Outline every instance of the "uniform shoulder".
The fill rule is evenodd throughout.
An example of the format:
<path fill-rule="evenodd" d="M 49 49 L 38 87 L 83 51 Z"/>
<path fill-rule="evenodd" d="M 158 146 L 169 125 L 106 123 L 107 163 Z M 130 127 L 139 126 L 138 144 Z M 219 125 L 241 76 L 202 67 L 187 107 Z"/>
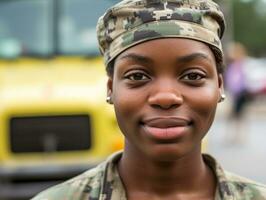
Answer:
<path fill-rule="evenodd" d="M 103 177 L 105 166 L 104 162 L 96 167 L 89 170 L 80 175 L 77 176 L 67 181 L 60 184 L 47 189 L 39 194 L 30 200 L 74 200 L 72 199 L 78 200 L 89 199 L 89 194 L 91 198 L 93 196 L 97 197 L 98 193 L 99 195 L 101 185 L 101 181 Z"/>
<path fill-rule="evenodd" d="M 240 199 L 244 197 L 250 197 L 250 199 L 255 200 L 266 200 L 266 185 L 256 182 L 244 177 L 242 177 L 233 173 L 225 171 L 227 172 L 225 172 L 227 179 L 228 183 L 232 188 L 232 189 L 236 195 L 240 197 Z"/>

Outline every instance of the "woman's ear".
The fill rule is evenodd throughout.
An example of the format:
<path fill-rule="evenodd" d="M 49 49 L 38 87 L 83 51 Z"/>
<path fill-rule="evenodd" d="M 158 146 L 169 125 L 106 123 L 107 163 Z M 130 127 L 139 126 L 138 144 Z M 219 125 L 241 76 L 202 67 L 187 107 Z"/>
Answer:
<path fill-rule="evenodd" d="M 222 74 L 218 74 L 218 85 L 220 89 L 222 89 L 223 92 L 224 90 L 224 82 Z"/>
<path fill-rule="evenodd" d="M 106 102 L 110 104 L 113 104 L 112 94 L 113 92 L 113 79 L 110 77 L 108 77 L 107 86 L 107 93 Z"/>
<path fill-rule="evenodd" d="M 223 102 L 224 101 L 226 97 L 224 91 L 224 82 L 222 74 L 218 74 L 218 81 L 219 93 L 220 97 L 218 102 Z"/>

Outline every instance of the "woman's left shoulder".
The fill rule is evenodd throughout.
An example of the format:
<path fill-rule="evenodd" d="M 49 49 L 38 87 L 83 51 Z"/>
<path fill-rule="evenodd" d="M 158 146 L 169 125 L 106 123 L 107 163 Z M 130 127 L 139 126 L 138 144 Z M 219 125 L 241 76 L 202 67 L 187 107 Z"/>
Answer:
<path fill-rule="evenodd" d="M 235 196 L 239 197 L 239 199 L 244 200 L 242 199 L 257 200 L 266 200 L 266 185 L 256 182 L 244 177 L 234 174 L 230 172 L 225 172 L 226 176 L 227 184 L 231 187 L 231 191 L 233 191 Z"/>

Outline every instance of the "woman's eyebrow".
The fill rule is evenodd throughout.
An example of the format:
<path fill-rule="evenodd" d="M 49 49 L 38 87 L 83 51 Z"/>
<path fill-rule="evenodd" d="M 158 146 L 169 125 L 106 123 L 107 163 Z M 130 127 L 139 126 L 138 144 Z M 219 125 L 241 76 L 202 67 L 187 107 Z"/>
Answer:
<path fill-rule="evenodd" d="M 198 59 L 204 59 L 209 61 L 210 62 L 211 62 L 210 58 L 205 54 L 201 53 L 195 53 L 191 54 L 183 56 L 177 58 L 177 62 L 180 63 L 186 63 L 191 62 Z M 120 58 L 119 56 L 119 60 L 128 59 L 139 62 L 144 63 L 151 63 L 154 61 L 151 58 L 141 55 L 134 53 L 128 53 L 124 55 L 123 54 Z"/>
<path fill-rule="evenodd" d="M 141 55 L 133 53 L 128 53 L 124 55 L 120 57 L 119 56 L 119 60 L 128 59 L 139 62 L 144 63 L 151 63 L 153 62 L 151 58 Z"/>
<path fill-rule="evenodd" d="M 177 58 L 177 62 L 180 63 L 186 63 L 191 62 L 198 59 L 204 59 L 209 61 L 210 63 L 211 61 L 211 60 L 206 54 L 200 53 L 195 53 L 191 54 L 180 57 Z"/>

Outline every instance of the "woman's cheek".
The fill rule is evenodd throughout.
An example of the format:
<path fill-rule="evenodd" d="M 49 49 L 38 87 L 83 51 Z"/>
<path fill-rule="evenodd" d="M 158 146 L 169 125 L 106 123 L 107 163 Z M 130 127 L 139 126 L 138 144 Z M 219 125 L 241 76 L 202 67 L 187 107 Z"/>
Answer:
<path fill-rule="evenodd" d="M 196 118 L 200 123 L 201 128 L 206 129 L 204 130 L 209 129 L 213 121 L 215 114 L 218 102 L 219 96 L 219 92 L 217 88 L 215 90 L 212 88 L 206 88 L 197 94 L 193 95 L 193 99 L 189 100 L 194 102 L 189 103 L 190 107 L 190 108 L 194 113 Z"/>
<path fill-rule="evenodd" d="M 125 126 L 132 117 L 137 111 L 136 102 L 135 98 L 130 97 L 125 91 L 125 93 L 121 92 L 120 95 L 116 96 L 114 103 L 114 106 L 117 119 L 120 126 Z"/>

